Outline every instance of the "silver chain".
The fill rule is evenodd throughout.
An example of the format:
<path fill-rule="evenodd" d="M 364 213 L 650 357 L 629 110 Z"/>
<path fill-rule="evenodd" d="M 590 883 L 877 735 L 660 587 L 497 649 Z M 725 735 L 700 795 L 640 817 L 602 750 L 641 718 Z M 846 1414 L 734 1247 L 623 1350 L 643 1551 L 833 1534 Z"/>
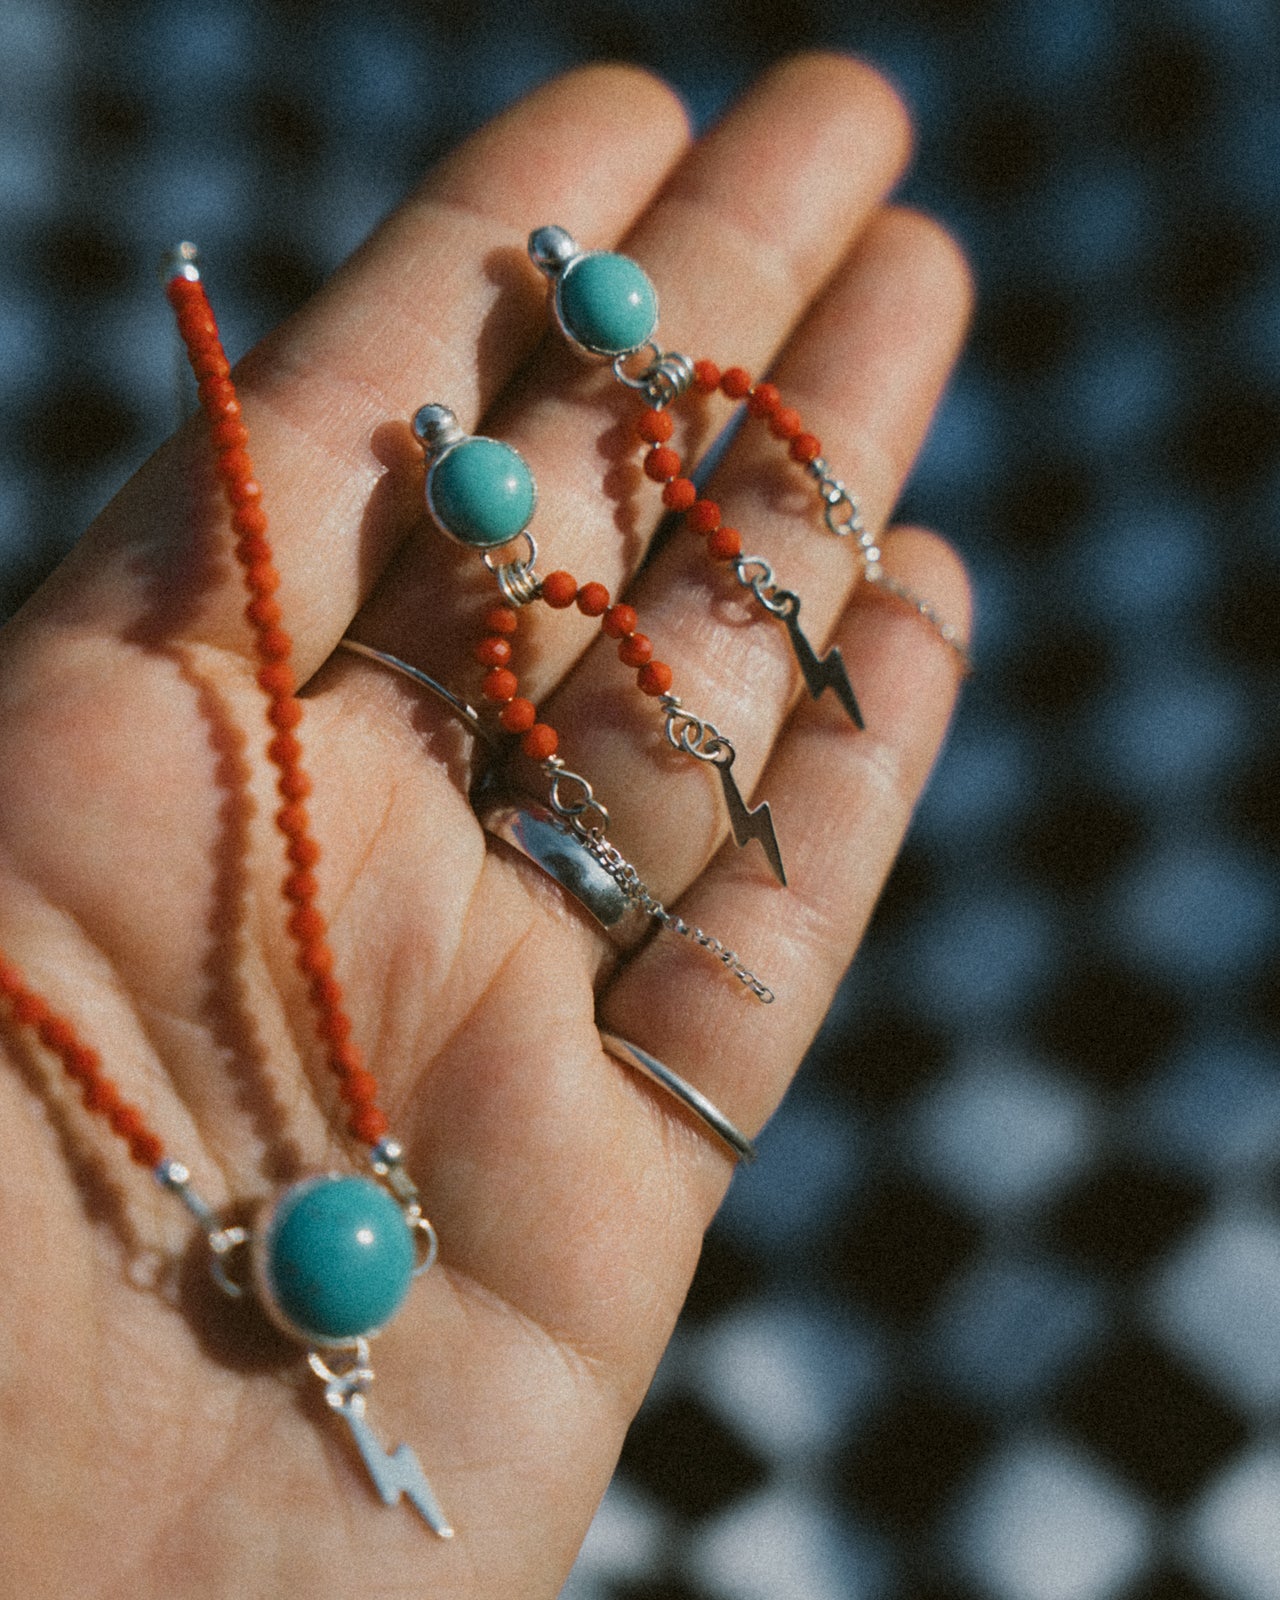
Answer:
<path fill-rule="evenodd" d="M 824 505 L 824 521 L 829 531 L 838 537 L 855 536 L 868 564 L 879 562 L 881 554 L 863 520 L 860 506 L 852 491 L 833 473 L 824 457 L 818 456 L 809 463 L 807 469 L 816 482 L 819 495 Z"/>
<path fill-rule="evenodd" d="M 865 573 L 866 580 L 884 592 L 902 601 L 918 614 L 933 630 L 942 642 L 949 647 L 959 662 L 966 676 L 974 671 L 973 661 L 955 625 L 943 619 L 931 602 L 887 573 L 879 563 L 867 566 Z"/>
<path fill-rule="evenodd" d="M 671 912 L 653 895 L 629 861 L 600 834 L 583 834 L 585 847 L 612 878 L 630 902 L 643 911 L 662 927 L 708 951 L 763 1004 L 771 1004 L 775 998 L 774 992 L 749 970 L 737 955 L 719 939 Z"/>
<path fill-rule="evenodd" d="M 827 528 L 839 537 L 856 536 L 865 565 L 864 574 L 867 581 L 905 603 L 925 621 L 957 657 L 966 675 L 973 671 L 972 660 L 960 638 L 959 630 L 951 623 L 944 620 L 934 605 L 908 586 L 888 574 L 882 564 L 882 552 L 864 523 L 856 498 L 842 481 L 834 475 L 825 459 L 819 456 L 809 463 L 808 470 L 815 481 L 824 506 L 824 518 Z M 753 587 L 762 604 L 769 605 L 753 583 Z M 787 591 L 780 591 L 777 597 L 780 601 Z"/>
<path fill-rule="evenodd" d="M 541 764 L 549 778 L 548 803 L 620 889 L 628 902 L 666 929 L 706 949 L 763 1004 L 773 1003 L 775 995 L 721 940 L 668 911 L 644 883 L 634 866 L 605 838 L 608 810 L 596 799 L 589 780 L 567 768 L 562 759 L 554 755 Z M 677 697 L 664 695 L 662 703 L 675 702 L 667 708 L 669 733 L 676 720 L 685 723 L 689 743 L 672 738 L 673 745 L 703 760 L 721 764 L 725 750 L 732 757 L 733 747 L 713 726 L 681 712 Z M 698 741 L 705 735 L 709 741 L 699 748 Z"/>

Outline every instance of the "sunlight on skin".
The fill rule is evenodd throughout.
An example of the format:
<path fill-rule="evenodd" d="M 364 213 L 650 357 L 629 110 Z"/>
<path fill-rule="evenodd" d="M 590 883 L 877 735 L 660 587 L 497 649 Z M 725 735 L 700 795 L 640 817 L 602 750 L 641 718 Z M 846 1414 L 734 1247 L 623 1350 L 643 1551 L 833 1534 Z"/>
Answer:
<path fill-rule="evenodd" d="M 387 1450 L 409 1443 L 458 1532 L 436 1542 L 407 1509 L 385 1510 L 294 1346 L 210 1288 L 185 1218 L 81 1108 L 22 1029 L 5 1028 L 0 1094 L 0 1210 L 7 1355 L 0 1377 L 0 1481 L 12 1591 L 106 1597 L 378 1594 L 555 1600 L 673 1325 L 731 1168 L 722 1150 L 648 1085 L 601 1052 L 595 1017 L 683 1072 L 753 1135 L 780 1099 L 853 951 L 945 732 L 957 689 L 955 660 L 906 608 L 857 587 L 853 554 L 758 496 L 745 439 L 712 492 L 784 560 L 816 642 L 839 642 L 869 727 L 856 735 L 836 707 L 802 701 L 784 636 L 715 626 L 682 546 L 669 544 L 633 589 L 683 682 L 737 699 L 714 708 L 753 732 L 739 776 L 769 796 L 787 852 L 789 889 L 728 846 L 717 791 L 655 769 L 650 741 L 591 721 L 593 688 L 612 667 L 588 629 L 534 621 L 538 702 L 617 809 L 617 842 L 680 908 L 750 956 L 780 997 L 766 1011 L 679 940 L 659 938 L 625 962 L 527 863 L 485 840 L 465 800 L 468 748 L 444 710 L 380 667 L 333 650 L 348 627 L 458 686 L 469 682 L 471 637 L 442 599 L 465 565 L 423 521 L 420 480 L 384 435 L 430 397 L 515 444 L 532 460 L 560 565 L 624 590 L 656 521 L 657 496 L 644 499 L 635 537 L 619 530 L 598 443 L 616 415 L 606 378 L 551 353 L 525 367 L 545 328 L 544 289 L 523 251 L 530 228 L 559 220 L 580 239 L 632 252 L 659 285 L 667 344 L 779 375 L 879 524 L 897 496 L 964 334 L 971 289 L 960 255 L 932 222 L 885 204 L 909 151 L 906 117 L 885 82 L 857 62 L 816 54 L 780 64 L 696 146 L 669 89 L 628 67 L 589 67 L 546 85 L 458 149 L 311 303 L 265 341 L 236 372 L 309 710 L 302 726 L 324 906 L 355 1025 L 441 1241 L 441 1257 L 378 1343 L 370 1415 Z M 293 1175 L 347 1167 L 281 919 L 279 841 L 238 583 L 201 427 L 190 424 L 142 469 L 0 639 L 0 946 L 82 1031 L 214 1203 L 239 1216 Z M 887 566 L 965 628 L 968 593 L 955 556 L 934 536 L 914 530 L 887 540 Z M 723 651 L 741 666 L 726 690 Z"/>

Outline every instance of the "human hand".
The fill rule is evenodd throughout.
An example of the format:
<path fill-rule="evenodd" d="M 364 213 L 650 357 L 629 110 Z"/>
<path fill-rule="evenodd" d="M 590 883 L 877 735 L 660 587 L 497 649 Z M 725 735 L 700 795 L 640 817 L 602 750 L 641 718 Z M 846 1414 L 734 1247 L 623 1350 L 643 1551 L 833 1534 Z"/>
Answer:
<path fill-rule="evenodd" d="M 775 375 L 879 526 L 900 490 L 962 336 L 970 289 L 956 249 L 930 221 L 884 205 L 908 144 L 902 109 L 873 73 L 835 57 L 804 57 L 778 67 L 696 147 L 668 90 L 629 68 L 589 68 L 548 85 L 462 146 L 306 308 L 252 352 L 237 373 L 308 709 L 303 728 L 326 912 L 356 1027 L 442 1242 L 441 1259 L 378 1343 L 372 1412 L 387 1443 L 410 1442 L 459 1533 L 441 1545 L 406 1511 L 383 1511 L 297 1356 L 252 1309 L 222 1305 L 200 1269 L 146 1279 L 147 1264 L 182 1256 L 186 1219 L 78 1106 L 21 1029 L 8 1029 L 0 1095 L 0 1180 L 9 1356 L 0 1384 L 6 1592 L 105 1597 L 398 1594 L 553 1597 L 568 1570 L 671 1329 L 730 1170 L 723 1151 L 651 1087 L 601 1054 L 597 1021 L 665 1059 L 753 1132 L 775 1107 L 851 956 L 943 736 L 958 679 L 953 658 L 907 610 L 857 584 L 854 552 L 816 533 L 813 503 L 768 440 L 745 434 L 715 479 L 714 496 L 803 596 L 808 631 L 839 641 L 868 724 L 857 734 L 829 698 L 796 704 L 797 675 L 782 630 L 747 613 L 677 538 L 626 589 L 657 523 L 658 499 L 625 439 L 626 396 L 543 335 L 545 290 L 523 254 L 529 229 L 554 220 L 595 246 L 621 240 L 659 286 L 664 345 Z M 231 1214 L 305 1172 L 347 1165 L 282 917 L 280 840 L 239 584 L 198 418 L 141 471 L 0 639 L 0 946 L 92 1042 L 211 1200 Z M 475 560 L 426 526 L 408 416 L 427 399 L 521 448 L 539 479 L 543 562 L 624 590 L 698 709 L 738 737 L 737 777 L 771 800 L 791 882 L 779 890 L 755 852 L 722 848 L 723 806 L 708 772 L 670 762 L 651 711 L 577 612 L 522 621 L 522 680 L 611 811 L 610 835 L 663 899 L 730 942 L 779 995 L 765 1010 L 700 952 L 662 935 L 622 961 L 571 900 L 479 829 L 467 799 L 472 745 L 442 708 L 384 670 L 333 650 L 348 629 L 473 697 L 475 622 L 492 589 Z M 896 531 L 885 564 L 963 626 L 967 595 L 955 557 L 930 534 Z"/>

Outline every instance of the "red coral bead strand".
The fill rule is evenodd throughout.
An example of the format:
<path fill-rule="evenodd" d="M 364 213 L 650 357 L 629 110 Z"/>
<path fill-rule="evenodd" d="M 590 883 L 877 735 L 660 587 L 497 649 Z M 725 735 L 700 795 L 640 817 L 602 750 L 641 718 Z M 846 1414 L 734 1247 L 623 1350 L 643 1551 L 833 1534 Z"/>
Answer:
<path fill-rule="evenodd" d="M 700 361 L 695 364 L 695 387 L 702 393 L 720 392 L 733 401 L 746 400 L 748 414 L 765 421 L 774 437 L 787 444 L 790 458 L 801 465 L 807 465 L 821 455 L 821 444 L 817 437 L 804 429 L 798 412 L 782 404 L 782 398 L 776 386 L 766 381 L 754 382 L 743 367 L 731 367 L 721 372 L 711 361 Z"/>
<path fill-rule="evenodd" d="M 518 694 L 519 680 L 510 665 L 515 651 L 512 643 L 519 621 L 516 609 L 506 604 L 493 607 L 485 615 L 473 655 L 477 662 L 488 669 L 481 684 L 481 694 L 501 707 L 497 719 L 506 732 L 520 736 L 522 752 L 534 762 L 545 761 L 557 752 L 560 737 L 553 727 L 539 719 L 533 702 Z M 617 642 L 617 654 L 624 665 L 636 671 L 637 688 L 655 698 L 669 692 L 673 678 L 672 668 L 654 657 L 652 641 L 638 630 L 638 614 L 629 604 L 612 604 L 608 588 L 595 580 L 580 586 L 568 571 L 558 570 L 547 575 L 541 582 L 540 596 L 552 609 L 565 610 L 575 605 L 584 616 L 600 619 L 603 634 Z"/>
<path fill-rule="evenodd" d="M 590 582 L 580 587 L 570 573 L 558 571 L 549 574 L 542 584 L 543 598 L 556 608 L 563 609 L 576 602 L 582 614 L 600 618 L 602 633 L 617 642 L 617 654 L 623 665 L 636 671 L 637 686 L 647 695 L 660 696 L 669 690 L 673 675 L 670 666 L 653 658 L 653 646 L 648 637 L 638 631 L 638 614 L 630 604 L 611 604 L 608 588 L 597 582 Z M 676 457 L 676 471 L 680 465 Z"/>
<path fill-rule="evenodd" d="M 105 1118 L 111 1129 L 127 1146 L 131 1159 L 142 1167 L 155 1168 L 164 1156 L 163 1144 L 139 1109 L 123 1097 L 115 1083 L 104 1073 L 99 1052 L 83 1041 L 70 1021 L 54 1012 L 47 1002 L 30 988 L 20 973 L 4 956 L 0 954 L 0 990 L 15 1021 L 34 1030 L 44 1046 L 59 1059 L 67 1075 L 80 1086 L 83 1103 L 91 1111 Z"/>
<path fill-rule="evenodd" d="M 733 561 L 741 554 L 742 542 L 738 531 L 722 523 L 719 504 L 698 494 L 695 484 L 683 472 L 682 460 L 669 443 L 674 425 L 666 409 L 645 408 L 638 419 L 636 432 L 647 447 L 644 463 L 645 475 L 663 485 L 662 500 L 667 509 L 683 515 L 690 529 L 706 537 L 709 557 L 717 561 Z M 820 440 L 804 429 L 798 412 L 783 405 L 779 389 L 769 381 L 754 383 L 746 369 L 734 366 L 722 371 L 713 361 L 695 361 L 693 387 L 698 394 L 709 395 L 719 392 L 734 401 L 746 400 L 748 414 L 766 422 L 772 435 L 787 445 L 789 456 L 798 464 L 806 466 L 822 454 Z"/>
<path fill-rule="evenodd" d="M 350 1036 L 352 1029 L 341 985 L 333 973 L 334 960 L 325 919 L 315 903 L 319 886 L 313 871 L 321 856 L 304 802 L 313 788 L 302 763 L 302 747 L 296 731 L 304 715 L 291 662 L 293 641 L 282 625 L 282 610 L 275 596 L 281 579 L 274 565 L 259 485 L 255 479 L 239 402 L 204 287 L 198 280 L 176 275 L 166 287 L 194 374 L 216 454 L 216 471 L 230 505 L 237 557 L 249 597 L 244 613 L 253 632 L 258 682 L 267 698 L 266 718 L 273 732 L 266 753 L 278 771 L 277 788 L 283 802 L 274 820 L 284 839 L 290 870 L 282 884 L 282 894 L 292 908 L 285 924 L 297 948 L 297 964 L 309 982 L 309 995 L 329 1067 L 339 1081 L 339 1094 L 347 1109 L 347 1125 L 354 1137 L 373 1147 L 388 1133 L 389 1121 L 378 1103 L 379 1087 Z"/>
<path fill-rule="evenodd" d="M 668 508 L 684 516 L 686 523 L 693 531 L 706 536 L 708 555 L 715 561 L 733 561 L 742 553 L 741 536 L 737 530 L 722 523 L 720 509 L 716 502 L 700 497 L 692 480 L 683 475 L 683 465 L 679 454 L 668 444 L 660 441 L 670 438 L 672 430 L 671 417 L 664 411 L 646 409 L 641 415 L 637 428 L 640 438 L 650 446 L 644 458 L 643 470 L 650 479 L 663 485 L 662 498 Z M 710 367 L 710 363 L 699 363 L 704 368 Z"/>
<path fill-rule="evenodd" d="M 485 697 L 501 707 L 497 718 L 505 731 L 521 737 L 521 749 L 532 761 L 541 762 L 554 755 L 558 747 L 558 735 L 553 727 L 538 720 L 536 708 L 532 701 L 518 694 L 519 680 L 508 664 L 513 656 L 512 640 L 518 628 L 518 614 L 513 606 L 500 605 L 491 608 L 483 618 L 482 635 L 474 650 L 476 661 L 489 668 L 482 682 L 481 691 Z"/>

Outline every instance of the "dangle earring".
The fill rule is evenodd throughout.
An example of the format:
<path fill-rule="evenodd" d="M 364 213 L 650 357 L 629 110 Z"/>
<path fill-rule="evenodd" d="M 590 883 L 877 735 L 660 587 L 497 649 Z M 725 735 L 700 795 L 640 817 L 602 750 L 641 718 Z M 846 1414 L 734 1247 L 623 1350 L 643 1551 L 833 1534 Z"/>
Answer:
<path fill-rule="evenodd" d="M 241 409 L 191 246 L 183 244 L 166 260 L 166 288 L 198 387 L 215 452 L 215 468 L 229 504 L 237 557 L 248 595 L 244 613 L 253 634 L 257 682 L 266 697 L 267 755 L 276 770 L 281 805 L 275 816 L 285 859 L 281 889 L 297 966 L 306 982 L 316 1027 L 352 1139 L 363 1146 L 373 1175 L 322 1172 L 293 1183 L 265 1207 L 252 1229 L 225 1225 L 195 1187 L 187 1164 L 169 1156 L 141 1110 L 125 1099 L 73 1022 L 55 1012 L 1 953 L 0 991 L 15 1022 L 31 1028 L 81 1090 L 83 1101 L 124 1142 L 131 1158 L 181 1201 L 208 1238 L 214 1279 L 228 1296 L 239 1299 L 252 1287 L 269 1320 L 307 1349 L 308 1364 L 324 1385 L 325 1400 L 345 1421 L 380 1497 L 390 1507 L 404 1495 L 438 1536 L 451 1538 L 453 1532 L 412 1450 L 404 1445 L 388 1455 L 366 1419 L 366 1394 L 373 1380 L 368 1343 L 401 1308 L 413 1284 L 435 1261 L 439 1243 L 380 1106 L 378 1079 L 366 1068 L 355 1044 L 323 917 L 316 904 L 320 855 L 304 802 L 311 791 L 298 730 L 304 714 L 290 661 L 292 645 L 276 595 L 279 584 Z"/>
<path fill-rule="evenodd" d="M 941 619 L 932 605 L 884 571 L 881 552 L 864 522 L 855 496 L 830 468 L 819 442 L 771 382 L 755 382 L 740 366 L 722 370 L 713 362 L 662 350 L 654 340 L 658 319 L 657 294 L 643 269 L 627 256 L 605 251 L 583 251 L 567 231 L 552 224 L 533 231 L 528 242 L 529 257 L 550 282 L 553 317 L 571 347 L 587 357 L 608 359 L 617 380 L 640 395 L 646 404 L 635 429 L 646 450 L 643 467 L 646 476 L 662 486 L 662 503 L 705 539 L 709 559 L 730 566 L 738 582 L 766 612 L 783 622 L 809 695 L 815 700 L 829 688 L 858 729 L 865 725 L 838 646 L 819 657 L 800 625 L 800 596 L 779 584 L 771 564 L 760 556 L 744 555 L 741 534 L 723 522 L 719 505 L 699 493 L 670 442 L 675 428 L 667 408 L 689 390 L 708 396 L 718 391 L 733 401 L 745 401 L 748 416 L 760 420 L 815 482 L 829 533 L 856 540 L 866 580 L 910 605 L 954 652 L 967 672 L 971 666 L 956 629 Z"/>
<path fill-rule="evenodd" d="M 579 583 L 568 571 L 556 570 L 539 579 L 535 569 L 538 548 L 529 528 L 537 498 L 531 471 L 517 450 L 490 437 L 466 434 L 448 407 L 428 403 L 413 416 L 413 432 L 425 450 L 427 506 L 440 529 L 454 540 L 478 551 L 495 577 L 503 602 L 487 611 L 474 656 L 488 670 L 481 686 L 484 697 L 500 706 L 498 721 L 505 732 L 519 736 L 523 754 L 541 767 L 549 782 L 553 807 L 559 811 L 570 787 L 579 799 L 594 803 L 588 783 L 567 770 L 558 754 L 557 730 L 539 719 L 534 703 L 518 694 L 518 679 L 511 666 L 520 608 L 539 599 L 556 611 L 572 608 L 600 623 L 602 634 L 616 642 L 619 661 L 635 672 L 637 688 L 662 708 L 666 739 L 676 749 L 712 767 L 720 782 L 735 842 L 742 848 L 753 838 L 759 842 L 778 881 L 785 886 L 786 877 L 768 803 L 749 809 L 732 773 L 737 748 L 715 725 L 687 710 L 672 691 L 672 668 L 655 657 L 652 641 L 638 630 L 639 618 L 633 606 L 614 602 L 602 582 Z M 521 548 L 516 556 L 501 560 L 499 554 L 515 543 Z"/>

